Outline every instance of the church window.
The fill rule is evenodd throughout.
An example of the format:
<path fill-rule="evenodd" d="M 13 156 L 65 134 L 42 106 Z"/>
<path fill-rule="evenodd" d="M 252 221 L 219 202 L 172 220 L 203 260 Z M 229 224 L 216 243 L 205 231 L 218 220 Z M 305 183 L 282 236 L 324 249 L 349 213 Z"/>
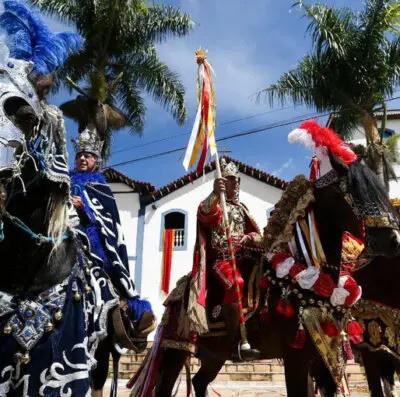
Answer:
<path fill-rule="evenodd" d="M 187 242 L 187 213 L 182 210 L 172 210 L 163 214 L 162 219 L 162 238 L 163 238 L 165 230 L 174 230 L 174 240 L 173 244 L 174 248 L 174 251 L 181 250 L 186 250 Z"/>

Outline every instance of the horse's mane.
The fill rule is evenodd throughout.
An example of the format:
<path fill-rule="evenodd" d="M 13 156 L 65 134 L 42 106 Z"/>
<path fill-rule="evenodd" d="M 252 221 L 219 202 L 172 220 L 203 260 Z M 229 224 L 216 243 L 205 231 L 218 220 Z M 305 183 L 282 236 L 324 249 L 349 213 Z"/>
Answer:
<path fill-rule="evenodd" d="M 48 220 L 48 228 L 47 232 L 49 237 L 53 238 L 55 242 L 54 249 L 56 249 L 62 242 L 62 238 L 68 228 L 69 222 L 68 224 L 69 217 L 68 206 L 70 195 L 69 186 L 65 185 L 65 187 L 55 189 L 52 193 L 48 203 L 48 207 L 47 210 L 49 215 Z M 50 135 L 55 143 L 62 151 L 67 161 L 68 161 L 68 156 L 65 132 L 65 125 L 63 115 L 61 111 L 56 106 L 45 103 L 42 103 L 44 114 L 44 123 L 42 127 L 46 129 L 45 135 Z"/>
<path fill-rule="evenodd" d="M 62 243 L 63 239 L 62 239 L 68 228 L 68 204 L 67 199 L 64 195 L 56 194 L 52 194 L 49 200 L 48 207 L 49 218 L 48 229 L 48 236 L 54 239 L 55 243 L 53 248 L 56 248 Z"/>
<path fill-rule="evenodd" d="M 281 198 L 275 206 L 275 209 L 264 230 L 264 246 L 267 251 L 271 251 L 277 248 L 281 248 L 291 240 L 293 233 L 293 227 L 299 217 L 304 217 L 306 208 L 314 201 L 313 189 L 312 184 L 304 175 L 298 175 L 288 184 Z"/>
<path fill-rule="evenodd" d="M 398 215 L 390 201 L 387 193 L 383 185 L 373 171 L 367 166 L 357 161 L 349 164 L 348 181 L 348 189 L 351 194 L 355 204 L 360 211 L 362 216 L 369 216 L 379 214 L 391 214 L 398 222 L 400 221 Z"/>

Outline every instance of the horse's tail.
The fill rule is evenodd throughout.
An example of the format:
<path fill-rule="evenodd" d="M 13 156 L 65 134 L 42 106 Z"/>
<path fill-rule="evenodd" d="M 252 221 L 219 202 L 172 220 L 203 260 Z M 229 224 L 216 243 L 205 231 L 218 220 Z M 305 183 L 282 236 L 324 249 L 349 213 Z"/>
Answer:
<path fill-rule="evenodd" d="M 153 391 L 156 385 L 161 362 L 163 357 L 161 344 L 163 335 L 163 326 L 161 323 L 157 329 L 152 348 L 148 352 L 140 367 L 136 373 L 128 382 L 126 386 L 128 388 L 133 389 L 130 395 L 132 397 L 148 397 L 153 395 Z"/>

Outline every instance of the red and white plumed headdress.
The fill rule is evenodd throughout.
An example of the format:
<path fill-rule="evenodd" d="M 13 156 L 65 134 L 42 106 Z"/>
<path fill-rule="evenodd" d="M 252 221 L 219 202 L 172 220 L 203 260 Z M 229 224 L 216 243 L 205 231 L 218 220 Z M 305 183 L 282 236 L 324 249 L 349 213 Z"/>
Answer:
<path fill-rule="evenodd" d="M 332 167 L 329 160 L 328 149 L 332 152 L 332 154 L 341 159 L 345 164 L 349 164 L 356 160 L 357 156 L 353 151 L 332 129 L 323 127 L 313 120 L 309 120 L 302 123 L 299 128 L 297 128 L 290 133 L 287 140 L 291 143 L 298 142 L 302 143 L 305 147 L 314 151 L 319 161 L 320 175 L 321 176 L 330 171 Z"/>

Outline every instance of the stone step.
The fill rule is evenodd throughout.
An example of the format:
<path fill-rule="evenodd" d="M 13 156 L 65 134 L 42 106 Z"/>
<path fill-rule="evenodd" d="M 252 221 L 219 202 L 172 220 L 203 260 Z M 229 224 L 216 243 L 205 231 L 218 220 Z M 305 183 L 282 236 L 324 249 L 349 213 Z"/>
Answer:
<path fill-rule="evenodd" d="M 224 365 L 216 379 L 217 382 L 236 381 L 258 381 L 285 382 L 284 369 L 278 360 L 261 360 L 249 363 L 235 363 L 228 361 Z M 145 357 L 146 353 L 137 354 L 130 352 L 121 357 L 119 368 L 119 375 L 120 379 L 129 379 L 139 368 L 141 363 Z M 365 382 L 365 376 L 364 369 L 359 365 L 353 362 L 348 362 L 346 370 L 350 382 Z M 191 374 L 197 373 L 200 363 L 198 359 L 191 357 Z M 110 370 L 109 377 L 113 373 L 110 365 Z M 183 371 L 181 375 L 186 375 Z"/>

